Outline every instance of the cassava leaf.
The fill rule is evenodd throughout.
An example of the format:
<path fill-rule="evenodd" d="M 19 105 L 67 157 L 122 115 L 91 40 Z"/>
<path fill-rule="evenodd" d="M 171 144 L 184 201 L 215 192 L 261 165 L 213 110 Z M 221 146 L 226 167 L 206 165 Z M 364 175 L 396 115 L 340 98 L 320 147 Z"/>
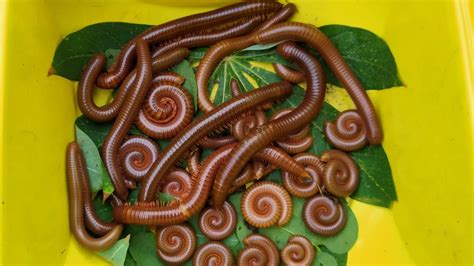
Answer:
<path fill-rule="evenodd" d="M 98 254 L 113 265 L 114 266 L 120 266 L 124 265 L 126 259 L 127 253 L 129 247 L 130 235 L 129 235 L 124 238 L 119 240 L 109 249 L 105 251 L 100 252 L 96 253 Z"/>
<path fill-rule="evenodd" d="M 164 265 L 159 259 L 156 255 L 156 243 L 155 236 L 152 232 L 148 231 L 138 232 L 136 234 L 132 234 L 130 241 L 129 251 L 131 256 L 133 260 L 137 266 L 157 265 Z"/>
<path fill-rule="evenodd" d="M 366 89 L 383 89 L 398 86 L 402 86 L 403 84 L 399 77 L 395 60 L 388 46 L 385 41 L 373 33 L 367 30 L 359 28 L 341 25 L 327 25 L 320 27 L 320 30 L 327 35 L 338 49 L 345 60 L 360 80 Z M 341 87 L 340 83 L 329 69 L 325 62 L 323 65 L 326 71 L 328 83 Z"/>
<path fill-rule="evenodd" d="M 76 125 L 76 139 L 83 153 L 86 165 L 87 172 L 89 177 L 90 189 L 93 194 L 103 189 L 103 176 L 105 175 L 104 170 L 103 164 L 98 150 L 91 138 L 83 131 L 78 127 Z"/>
<path fill-rule="evenodd" d="M 316 258 L 312 265 L 315 266 L 338 266 L 337 260 L 330 254 L 323 251 L 318 251 L 316 257 Z"/>
<path fill-rule="evenodd" d="M 49 73 L 61 76 L 71 80 L 77 81 L 79 78 L 84 65 L 91 56 L 95 53 L 100 52 L 104 53 L 109 49 L 120 49 L 126 42 L 150 27 L 146 25 L 116 22 L 107 22 L 90 25 L 70 34 L 64 38 L 58 46 L 55 52 Z"/>
<path fill-rule="evenodd" d="M 347 261 L 348 253 L 341 254 L 337 254 L 332 252 L 324 246 L 320 246 L 320 249 L 321 251 L 329 254 L 335 258 L 338 266 L 345 266 L 347 265 Z"/>
<path fill-rule="evenodd" d="M 103 221 L 109 222 L 113 220 L 113 213 L 112 215 L 113 210 L 111 205 L 108 201 L 104 202 L 102 199 L 102 197 L 96 196 L 93 201 L 93 205 L 96 212 L 100 219 L 105 220 Z"/>

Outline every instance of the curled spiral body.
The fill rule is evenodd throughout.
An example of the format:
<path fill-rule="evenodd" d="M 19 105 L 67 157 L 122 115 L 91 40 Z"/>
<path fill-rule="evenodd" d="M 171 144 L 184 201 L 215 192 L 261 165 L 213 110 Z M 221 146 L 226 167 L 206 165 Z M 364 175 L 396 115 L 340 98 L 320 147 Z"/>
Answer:
<path fill-rule="evenodd" d="M 141 111 L 138 116 L 137 123 L 137 127 L 143 132 L 149 136 L 154 138 L 161 139 L 171 138 L 175 136 L 187 126 L 192 121 L 194 110 L 192 99 L 186 89 L 174 83 L 166 82 L 164 83 L 158 83 L 153 85 Z"/>
<path fill-rule="evenodd" d="M 208 238 L 212 240 L 220 240 L 224 239 L 230 235 L 235 231 L 237 223 L 237 214 L 235 209 L 232 204 L 226 201 L 224 204 L 222 209 L 218 209 L 211 207 L 209 207 L 202 211 L 199 218 L 199 227 L 202 233 Z"/>
<path fill-rule="evenodd" d="M 123 142 L 120 148 L 119 153 L 119 157 L 124 175 L 128 178 L 137 181 L 141 180 L 146 174 L 156 159 L 158 155 L 159 151 L 159 147 L 157 143 L 150 139 L 146 137 L 140 136 L 130 136 Z"/>
<path fill-rule="evenodd" d="M 323 173 L 323 183 L 326 190 L 332 194 L 339 197 L 345 197 L 349 196 L 357 189 L 359 182 L 359 170 L 353 159 L 347 153 L 337 150 L 328 150 L 321 155 L 321 161 L 326 163 Z"/>
<path fill-rule="evenodd" d="M 181 200 L 185 199 L 189 194 L 192 190 L 192 179 L 188 172 L 185 171 L 178 168 L 170 172 L 170 174 L 165 177 L 161 186 L 160 192 L 161 191 Z"/>
<path fill-rule="evenodd" d="M 170 225 L 159 229 L 156 235 L 156 245 L 157 247 L 156 252 L 159 257 L 164 261 L 171 264 L 178 264 L 183 263 L 189 259 L 193 254 L 195 250 L 196 246 L 196 237 L 194 232 L 192 228 L 185 224 L 181 224 L 177 225 Z"/>
<path fill-rule="evenodd" d="M 279 185 L 275 183 L 267 181 L 263 181 L 254 184 L 243 193 L 241 203 L 241 209 L 244 220 L 253 226 L 260 228 L 269 227 L 276 224 L 282 226 L 288 223 L 291 217 L 292 205 L 291 197 L 285 189 Z"/>
<path fill-rule="evenodd" d="M 293 158 L 296 162 L 304 166 L 305 169 L 309 174 L 311 178 L 308 182 L 298 177 L 293 175 L 286 171 L 282 171 L 281 175 L 283 184 L 289 193 L 298 197 L 305 198 L 310 197 L 316 194 L 321 191 L 322 185 L 322 178 L 324 167 L 324 163 L 316 155 L 308 153 L 304 153 L 294 156 Z"/>
<path fill-rule="evenodd" d="M 193 257 L 192 264 L 194 266 L 208 265 L 217 266 L 234 266 L 234 260 L 232 254 L 230 250 L 227 246 L 220 242 L 214 241 L 210 241 L 203 245 L 198 248 L 195 253 Z"/>
<path fill-rule="evenodd" d="M 101 150 L 101 155 L 115 189 L 113 192 L 123 200 L 127 200 L 128 190 L 123 177 L 118 158 L 120 146 L 127 135 L 130 128 L 138 114 L 141 106 L 145 98 L 151 83 L 152 75 L 152 66 L 149 48 L 146 42 L 141 39 L 137 40 L 137 69 L 135 81 L 126 98 L 114 122 L 103 143 Z"/>
<path fill-rule="evenodd" d="M 324 129 L 325 134 L 326 138 L 330 144 L 340 150 L 348 152 L 358 150 L 367 145 L 367 131 L 363 121 L 359 113 L 355 110 L 348 110 L 339 114 L 337 118 L 335 123 L 331 122 L 326 122 Z"/>
<path fill-rule="evenodd" d="M 324 196 L 320 194 L 318 194 L 305 202 L 302 215 L 305 225 L 312 231 L 317 234 L 324 236 L 333 236 L 340 232 L 344 227 L 346 223 L 346 209 L 336 198 Z"/>
<path fill-rule="evenodd" d="M 294 266 L 301 266 L 312 265 L 315 257 L 315 253 L 316 253 L 312 244 L 307 238 L 301 235 L 292 235 L 288 240 L 286 245 L 282 248 L 281 253 L 281 258 L 285 265 Z"/>
<path fill-rule="evenodd" d="M 260 234 L 255 233 L 250 235 L 249 235 L 243 240 L 245 247 L 240 253 L 238 259 L 238 265 L 255 265 L 276 266 L 280 265 L 280 256 L 278 248 L 272 240 L 265 236 Z"/>
<path fill-rule="evenodd" d="M 373 105 L 364 88 L 358 79 L 342 56 L 340 52 L 326 35 L 313 25 L 295 22 L 283 22 L 261 31 L 253 35 L 253 39 L 254 43 L 263 44 L 289 40 L 306 43 L 317 51 L 325 61 L 336 77 L 346 89 L 361 115 L 364 122 L 367 128 L 367 137 L 370 144 L 381 144 L 383 137 L 383 132 L 378 118 Z M 310 78 L 300 65 L 300 67 L 305 74 L 307 82 Z"/>

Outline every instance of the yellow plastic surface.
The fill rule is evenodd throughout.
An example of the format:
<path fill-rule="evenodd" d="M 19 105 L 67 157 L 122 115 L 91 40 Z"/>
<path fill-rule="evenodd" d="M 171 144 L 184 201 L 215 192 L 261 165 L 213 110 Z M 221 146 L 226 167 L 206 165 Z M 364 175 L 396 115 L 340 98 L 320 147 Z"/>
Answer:
<path fill-rule="evenodd" d="M 474 11 L 473 4 L 466 1 L 435 0 L 431 1 L 315 0 L 293 0 L 300 10 L 295 20 L 321 25 L 328 24 L 345 24 L 369 29 L 386 40 L 394 54 L 403 80 L 407 86 L 383 91 L 371 91 L 370 95 L 381 118 L 386 135 L 383 144 L 391 164 L 399 199 L 391 211 L 353 201 L 352 206 L 359 222 L 359 239 L 349 254 L 349 264 L 430 264 L 473 265 L 473 160 L 473 40 L 470 13 Z M 1 226 L 0 247 L 1 264 L 50 264 L 105 264 L 99 257 L 78 246 L 68 229 L 64 157 L 66 144 L 74 138 L 73 121 L 78 114 L 74 94 L 75 84 L 59 77 L 46 75 L 56 47 L 62 38 L 71 32 L 93 23 L 108 21 L 119 21 L 156 24 L 173 18 L 207 10 L 228 1 L 132 0 L 0 0 L 0 128 Z"/>

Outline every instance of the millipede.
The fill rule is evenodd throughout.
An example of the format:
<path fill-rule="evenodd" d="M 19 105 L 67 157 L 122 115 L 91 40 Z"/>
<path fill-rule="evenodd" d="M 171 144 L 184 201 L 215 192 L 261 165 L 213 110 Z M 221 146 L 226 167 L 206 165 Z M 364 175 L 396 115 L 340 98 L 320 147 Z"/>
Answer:
<path fill-rule="evenodd" d="M 102 251 L 110 248 L 130 229 L 124 225 L 143 225 L 144 230 L 155 235 L 155 256 L 168 265 L 180 265 L 191 262 L 195 265 L 311 265 L 318 257 L 319 248 L 310 234 L 326 237 L 334 236 L 344 230 L 349 210 L 345 198 L 357 193 L 363 168 L 354 152 L 382 142 L 383 131 L 374 107 L 362 84 L 332 41 L 315 25 L 289 21 L 298 10 L 294 4 L 283 4 L 270 0 L 250 0 L 152 26 L 123 44 L 114 62 L 105 70 L 107 59 L 103 53 L 93 52 L 83 68 L 77 87 L 76 99 L 79 109 L 87 120 L 105 127 L 112 125 L 106 134 L 102 133 L 103 143 L 96 143 L 114 190 L 104 203 L 112 206 L 112 220 L 103 221 L 94 208 L 94 191 L 79 140 L 69 143 L 66 150 L 66 169 L 70 231 L 81 245 L 91 250 Z M 272 59 L 268 66 L 275 71 L 273 83 L 254 81 L 263 86 L 253 89 L 236 73 L 223 80 L 214 78 L 219 65 L 228 57 L 253 45 L 268 46 L 283 60 Z M 341 111 L 333 121 L 315 120 L 328 115 L 322 111 L 326 92 L 326 75 L 320 61 L 326 64 L 345 89 L 355 105 L 354 109 Z M 274 227 L 285 228 L 298 214 L 308 234 L 274 238 L 264 229 Z M 212 100 L 209 91 L 218 82 L 233 97 L 217 106 Z M 112 99 L 101 107 L 93 100 L 96 87 L 115 90 Z M 297 105 L 292 98 L 281 105 L 293 92 L 293 87 L 301 83 L 307 84 L 303 100 Z M 241 249 L 230 248 L 224 243 L 233 238 L 242 239 Z M 191 74 L 177 70 L 184 65 L 189 66 Z M 240 197 L 240 202 L 234 202 L 233 193 Z"/>

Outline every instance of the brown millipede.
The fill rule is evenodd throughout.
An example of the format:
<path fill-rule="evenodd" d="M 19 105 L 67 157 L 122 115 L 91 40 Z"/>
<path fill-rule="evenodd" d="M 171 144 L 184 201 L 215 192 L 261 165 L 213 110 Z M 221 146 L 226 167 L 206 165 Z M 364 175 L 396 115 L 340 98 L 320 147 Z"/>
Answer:
<path fill-rule="evenodd" d="M 275 244 L 271 239 L 261 234 L 254 233 L 249 235 L 243 240 L 245 247 L 240 253 L 238 259 L 238 265 L 267 265 L 276 266 L 280 265 L 280 259 L 278 247 Z"/>
<path fill-rule="evenodd" d="M 311 178 L 311 182 L 304 181 L 286 171 L 281 171 L 282 182 L 284 186 L 290 194 L 303 198 L 311 197 L 321 191 L 322 185 L 322 179 L 324 164 L 316 155 L 308 153 L 304 153 L 294 156 L 293 158 L 296 162 L 304 166 L 306 171 L 310 174 Z"/>
<path fill-rule="evenodd" d="M 138 198 L 140 202 L 149 201 L 153 201 L 160 181 L 183 155 L 187 151 L 211 132 L 218 129 L 234 118 L 258 105 L 268 102 L 281 99 L 290 94 L 292 90 L 290 84 L 286 82 L 281 82 L 269 85 L 233 98 L 221 105 L 208 115 L 202 116 L 196 119 L 184 130 L 177 135 L 160 155 L 141 184 Z"/>
<path fill-rule="evenodd" d="M 164 179 L 160 187 L 160 191 L 168 194 L 180 200 L 184 199 L 188 196 L 192 189 L 192 179 L 188 172 L 178 168 L 170 172 Z"/>
<path fill-rule="evenodd" d="M 365 126 L 363 121 L 359 114 L 356 110 L 346 110 L 338 115 L 335 123 L 331 122 L 326 122 L 325 125 L 324 130 L 326 138 L 330 144 L 338 149 L 348 152 L 353 151 L 359 150 L 367 144 L 367 134 Z"/>
<path fill-rule="evenodd" d="M 103 106 L 97 106 L 94 101 L 93 96 L 95 81 L 99 71 L 105 63 L 105 56 L 98 54 L 91 58 L 84 69 L 78 85 L 77 96 L 77 102 L 82 113 L 89 119 L 96 122 L 105 122 L 112 121 L 117 115 L 130 90 L 135 82 L 136 76 L 136 70 L 133 70 L 127 77 L 121 85 L 116 94 L 113 101 Z M 154 72 L 160 71 L 168 68 L 183 60 L 189 54 L 189 50 L 183 48 L 179 48 L 165 54 L 159 58 L 154 58 L 152 61 L 152 67 Z"/>
<path fill-rule="evenodd" d="M 159 147 L 157 143 L 150 139 L 146 137 L 142 136 L 130 136 L 123 142 L 120 148 L 118 156 L 125 176 L 127 178 L 138 181 L 142 179 L 146 174 L 153 163 L 156 159 L 159 152 Z"/>
<path fill-rule="evenodd" d="M 185 78 L 178 74 L 174 72 L 171 72 L 167 71 L 165 72 L 160 72 L 155 75 L 152 80 L 153 83 L 175 83 L 173 84 L 181 85 L 185 82 Z"/>
<path fill-rule="evenodd" d="M 311 134 L 310 127 L 307 125 L 303 127 L 303 128 L 289 134 L 282 139 L 275 141 L 277 145 L 287 152 L 291 154 L 296 154 L 300 153 L 305 152 L 313 146 L 314 139 Z M 295 109 L 289 108 L 284 108 L 274 113 L 270 119 L 270 121 L 275 120 L 286 115 L 290 113 Z"/>
<path fill-rule="evenodd" d="M 232 143 L 236 142 L 235 138 L 232 136 L 225 136 L 215 137 L 207 136 L 200 140 L 198 144 L 200 147 L 205 148 L 216 149 Z"/>
<path fill-rule="evenodd" d="M 289 222 L 291 217 L 292 205 L 291 197 L 285 189 L 279 185 L 275 183 L 267 181 L 262 181 L 254 184 L 243 193 L 241 203 L 241 208 L 243 219 L 253 226 L 260 228 L 269 227 L 276 224 L 282 226 Z"/>
<path fill-rule="evenodd" d="M 99 87 L 106 88 L 113 88 L 119 84 L 131 69 L 131 65 L 137 54 L 136 49 L 137 39 L 142 39 L 150 44 L 165 40 L 196 30 L 203 28 L 210 27 L 245 17 L 272 13 L 281 9 L 282 5 L 276 2 L 275 1 L 255 1 L 232 4 L 222 8 L 173 20 L 157 26 L 152 27 L 126 43 L 122 48 L 113 65 L 109 68 L 108 73 L 104 73 L 100 75 L 96 82 Z"/>
<path fill-rule="evenodd" d="M 102 148 L 102 156 L 105 165 L 109 173 L 115 189 L 114 193 L 122 199 L 127 200 L 128 191 L 123 178 L 121 174 L 118 157 L 119 148 L 127 133 L 139 112 L 142 103 L 150 86 L 152 77 L 152 70 L 150 53 L 149 48 L 146 42 L 140 39 L 137 42 L 137 72 L 135 82 L 123 104 L 112 127 L 104 141 Z"/>
<path fill-rule="evenodd" d="M 356 164 L 352 158 L 347 154 L 341 151 L 337 150 L 328 150 L 321 155 L 321 161 L 325 162 L 326 164 L 324 168 L 322 179 L 324 184 L 325 189 L 332 194 L 339 197 L 345 197 L 349 196 L 357 189 L 359 182 L 359 170 Z"/>
<path fill-rule="evenodd" d="M 180 200 L 178 204 L 164 206 L 156 202 L 140 202 L 135 205 L 127 205 L 119 206 L 114 209 L 114 216 L 117 221 L 122 221 L 126 223 L 154 225 L 167 225 L 180 223 L 185 221 L 194 214 L 200 211 L 204 206 L 207 200 L 213 180 L 219 166 L 223 163 L 235 144 L 230 144 L 215 151 L 208 156 L 202 165 L 192 187 L 191 193 L 185 198 Z"/>
<path fill-rule="evenodd" d="M 234 232 L 236 228 L 237 222 L 237 214 L 235 209 L 233 205 L 226 201 L 224 204 L 222 209 L 217 209 L 210 207 L 207 208 L 202 211 L 199 217 L 199 222 L 198 224 L 201 231 L 205 236 L 211 240 L 221 240 L 226 238 Z"/>
<path fill-rule="evenodd" d="M 81 151 L 79 151 L 77 161 L 77 169 L 81 183 L 83 203 L 84 203 L 84 219 L 86 228 L 96 235 L 101 236 L 105 235 L 113 229 L 116 223 L 112 222 L 106 222 L 101 219 L 97 214 L 93 206 L 92 197 L 89 186 L 89 177 L 86 170 L 86 163 L 84 159 L 83 155 Z"/>
<path fill-rule="evenodd" d="M 292 43 L 287 42 L 279 45 L 276 50 L 286 58 L 296 62 L 304 72 L 307 79 L 307 88 L 305 97 L 299 106 L 289 113 L 279 118 L 261 126 L 251 133 L 234 148 L 225 165 L 220 169 L 213 186 L 212 199 L 216 207 L 221 206 L 234 180 L 243 167 L 255 153 L 268 145 L 274 140 L 279 139 L 305 126 L 309 123 L 316 117 L 320 110 L 324 101 L 325 89 L 325 81 L 322 68 L 316 59 L 303 49 Z"/>
<path fill-rule="evenodd" d="M 196 237 L 195 233 L 191 227 L 185 224 L 180 224 L 178 225 L 170 225 L 165 227 L 158 230 L 156 236 L 156 253 L 161 259 L 167 263 L 174 264 L 179 264 L 183 263 L 192 257 L 196 247 Z"/>
<path fill-rule="evenodd" d="M 215 241 L 211 241 L 204 244 L 197 249 L 193 257 L 192 264 L 194 266 L 208 265 L 217 266 L 234 266 L 234 260 L 232 254 L 230 250 L 227 246 L 220 242 Z"/>
<path fill-rule="evenodd" d="M 272 65 L 275 72 L 280 78 L 288 82 L 297 84 L 305 81 L 305 77 L 304 74 L 296 70 L 291 69 L 279 63 L 273 63 Z"/>
<path fill-rule="evenodd" d="M 301 41 L 305 42 L 318 51 L 329 66 L 334 74 L 341 82 L 348 92 L 361 114 L 367 129 L 369 143 L 374 144 L 380 144 L 383 137 L 383 133 L 376 113 L 374 107 L 361 83 L 345 61 L 339 51 L 334 45 L 317 27 L 308 24 L 293 22 L 285 22 L 273 26 L 265 30 L 260 31 L 253 35 L 255 43 L 272 43 L 286 40 Z M 305 76 L 308 77 L 305 72 Z"/>
<path fill-rule="evenodd" d="M 344 206 L 335 198 L 325 196 L 318 194 L 305 202 L 302 215 L 305 225 L 312 231 L 323 236 L 333 236 L 340 232 L 344 227 L 346 223 L 346 211 Z"/>
<path fill-rule="evenodd" d="M 282 248 L 281 253 L 281 258 L 285 265 L 294 266 L 305 266 L 312 265 L 315 258 L 316 253 L 312 244 L 305 236 L 299 235 L 292 235 L 288 240 L 286 245 Z"/>
<path fill-rule="evenodd" d="M 174 83 L 167 82 L 163 83 L 157 83 L 153 84 L 147 97 L 144 103 L 144 107 L 140 111 L 136 122 L 137 126 L 142 132 L 151 137 L 157 139 L 166 139 L 174 137 L 192 121 L 194 112 L 194 106 L 191 96 L 186 89 Z"/>
<path fill-rule="evenodd" d="M 208 113 L 214 109 L 214 105 L 211 101 L 208 94 L 208 81 L 214 69 L 219 63 L 219 62 L 232 53 L 248 47 L 255 43 L 252 36 L 259 30 L 261 30 L 271 26 L 276 23 L 286 20 L 293 14 L 296 9 L 294 5 L 289 4 L 287 8 L 282 13 L 278 14 L 271 18 L 251 33 L 246 35 L 222 40 L 212 45 L 207 51 L 205 55 L 201 60 L 196 73 L 196 78 L 198 90 L 198 104 L 201 111 Z"/>
<path fill-rule="evenodd" d="M 200 166 L 201 151 L 200 149 L 196 149 L 190 154 L 187 160 L 187 166 L 186 170 L 193 176 L 197 176 L 198 172 L 199 172 Z"/>
<path fill-rule="evenodd" d="M 96 251 L 106 250 L 116 243 L 122 232 L 123 226 L 119 224 L 115 226 L 103 236 L 98 238 L 94 238 L 90 236 L 84 224 L 84 200 L 81 182 L 81 176 L 85 176 L 85 173 L 81 173 L 81 165 L 80 161 L 83 160 L 79 145 L 75 142 L 68 143 L 66 154 L 66 162 L 68 194 L 69 212 L 69 221 L 70 229 L 77 241 L 86 248 Z"/>
<path fill-rule="evenodd" d="M 237 23 L 236 25 L 232 25 L 228 27 L 214 31 L 201 33 L 194 33 L 190 36 L 183 37 L 169 40 L 162 44 L 152 53 L 152 57 L 156 57 L 160 56 L 168 51 L 172 50 L 179 47 L 184 47 L 189 48 L 207 46 L 211 45 L 221 40 L 230 38 L 238 36 L 249 32 L 259 24 L 262 19 L 260 16 L 257 16 Z"/>

